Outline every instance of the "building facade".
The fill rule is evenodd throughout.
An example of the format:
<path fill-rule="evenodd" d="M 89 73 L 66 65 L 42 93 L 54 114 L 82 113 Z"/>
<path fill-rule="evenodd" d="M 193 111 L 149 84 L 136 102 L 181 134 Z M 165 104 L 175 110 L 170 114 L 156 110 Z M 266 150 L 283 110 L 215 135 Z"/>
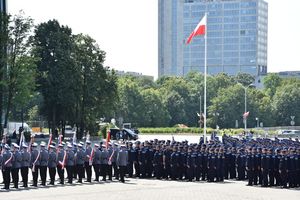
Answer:
<path fill-rule="evenodd" d="M 0 0 L 0 12 L 4 12 L 7 13 L 7 4 L 6 0 Z"/>
<path fill-rule="evenodd" d="M 192 42 L 188 45 L 185 44 L 187 38 L 194 29 L 206 12 L 208 13 L 207 20 L 207 67 L 208 73 L 213 75 L 224 72 L 230 75 L 235 75 L 240 72 L 248 73 L 256 76 L 267 73 L 267 55 L 268 11 L 268 4 L 263 0 L 159 0 L 158 33 L 158 77 L 168 75 L 183 76 L 192 71 L 204 72 L 204 37 L 194 37 Z"/>

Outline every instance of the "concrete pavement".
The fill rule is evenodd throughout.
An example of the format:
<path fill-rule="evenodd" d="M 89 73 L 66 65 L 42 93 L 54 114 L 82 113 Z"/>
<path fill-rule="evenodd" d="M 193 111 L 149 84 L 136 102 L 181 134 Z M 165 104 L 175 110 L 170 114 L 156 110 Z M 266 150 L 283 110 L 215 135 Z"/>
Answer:
<path fill-rule="evenodd" d="M 60 185 L 38 188 L 23 189 L 17 190 L 13 189 L 8 192 L 0 189 L 0 195 L 1 199 L 10 200 L 41 200 L 54 199 L 65 200 L 70 199 L 75 200 L 80 199 L 93 200 L 106 199 L 113 200 L 117 199 L 124 200 L 140 199 L 147 200 L 156 200 L 160 199 L 163 200 L 189 199 L 214 200 L 243 200 L 247 199 L 256 200 L 281 200 L 285 199 L 292 200 L 300 200 L 300 189 L 291 189 L 269 188 L 253 187 L 245 186 L 247 182 L 229 181 L 222 183 L 193 182 L 173 181 L 149 180 L 141 179 L 127 179 L 125 185 L 116 181 L 103 183 L 87 183 L 81 184 L 60 186 Z"/>

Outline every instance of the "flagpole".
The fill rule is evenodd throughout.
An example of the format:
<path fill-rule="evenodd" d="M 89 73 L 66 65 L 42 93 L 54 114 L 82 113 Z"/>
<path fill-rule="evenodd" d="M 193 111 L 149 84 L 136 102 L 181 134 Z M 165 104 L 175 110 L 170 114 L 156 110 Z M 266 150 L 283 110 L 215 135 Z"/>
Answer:
<path fill-rule="evenodd" d="M 204 63 L 204 144 L 206 144 L 206 115 L 207 117 L 206 112 L 206 104 L 207 98 L 206 93 L 206 89 L 207 85 L 206 87 L 207 70 L 207 13 L 205 13 L 205 21 L 206 19 L 205 23 L 206 25 L 205 30 L 206 28 L 204 38 L 205 42 Z"/>

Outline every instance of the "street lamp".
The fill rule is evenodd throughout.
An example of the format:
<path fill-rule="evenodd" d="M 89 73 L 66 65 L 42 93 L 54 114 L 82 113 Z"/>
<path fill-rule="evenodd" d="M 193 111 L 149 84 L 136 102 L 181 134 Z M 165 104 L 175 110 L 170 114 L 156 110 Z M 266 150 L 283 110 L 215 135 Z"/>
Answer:
<path fill-rule="evenodd" d="M 259 118 L 257 117 L 255 118 L 257 123 L 257 128 L 259 128 Z"/>
<path fill-rule="evenodd" d="M 240 85 L 244 88 L 245 92 L 245 96 L 244 94 L 245 98 L 245 109 L 244 114 L 248 113 L 247 112 L 247 89 L 250 87 L 256 87 L 252 84 L 250 84 L 247 86 L 242 85 L 244 84 L 238 83 Z M 247 116 L 243 116 L 244 118 L 244 129 L 246 133 L 247 125 Z"/>

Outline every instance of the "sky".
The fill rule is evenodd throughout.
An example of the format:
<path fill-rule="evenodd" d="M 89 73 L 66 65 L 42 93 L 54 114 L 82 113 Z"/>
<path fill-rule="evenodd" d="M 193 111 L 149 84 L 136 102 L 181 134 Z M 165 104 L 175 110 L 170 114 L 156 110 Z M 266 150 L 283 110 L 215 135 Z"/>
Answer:
<path fill-rule="evenodd" d="M 8 10 L 10 14 L 17 14 L 19 10 L 23 10 L 27 16 L 33 17 L 35 24 L 47 21 L 51 19 L 57 19 L 63 25 L 67 25 L 72 29 L 74 34 L 82 33 L 87 34 L 96 40 L 102 50 L 106 51 L 106 57 L 105 66 L 109 66 L 117 70 L 138 72 L 147 75 L 151 75 L 157 78 L 158 68 L 157 70 L 158 63 L 157 59 L 158 55 L 158 2 L 159 0 L 8 0 Z M 296 70 L 300 71 L 300 27 L 299 23 L 300 15 L 300 0 L 266 0 L 269 4 L 268 45 L 268 72 L 289 71 Z"/>

